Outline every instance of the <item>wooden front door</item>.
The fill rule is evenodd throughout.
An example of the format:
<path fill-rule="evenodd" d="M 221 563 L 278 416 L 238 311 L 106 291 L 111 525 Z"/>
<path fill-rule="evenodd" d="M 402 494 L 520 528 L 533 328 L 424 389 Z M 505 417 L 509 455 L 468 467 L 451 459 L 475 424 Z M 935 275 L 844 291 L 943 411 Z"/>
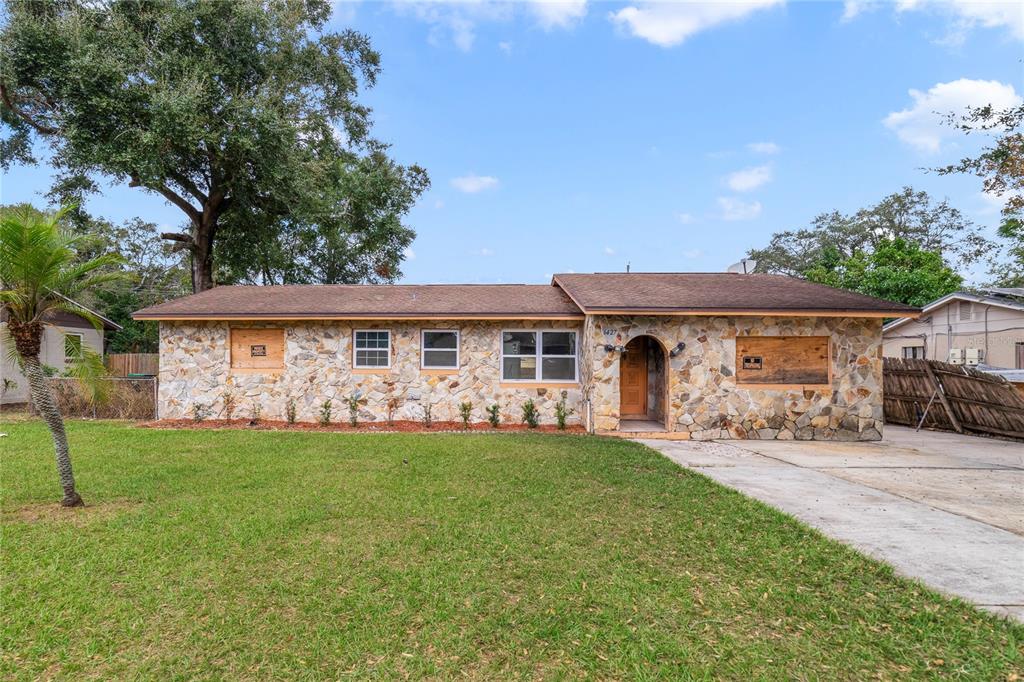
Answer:
<path fill-rule="evenodd" d="M 622 418 L 647 416 L 648 373 L 647 362 L 647 340 L 644 336 L 630 341 L 620 359 L 620 414 Z"/>

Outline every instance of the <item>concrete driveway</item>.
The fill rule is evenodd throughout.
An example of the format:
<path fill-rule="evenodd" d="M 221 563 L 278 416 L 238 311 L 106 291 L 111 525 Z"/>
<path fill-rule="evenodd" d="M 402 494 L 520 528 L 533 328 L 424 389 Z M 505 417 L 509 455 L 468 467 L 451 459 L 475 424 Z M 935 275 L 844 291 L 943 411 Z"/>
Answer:
<path fill-rule="evenodd" d="M 884 441 L 870 443 L 775 441 L 710 442 L 639 440 L 675 461 L 790 514 L 838 540 L 851 545 L 942 592 L 962 598 L 988 610 L 1024 621 L 1024 444 L 975 437 L 886 426 Z"/>

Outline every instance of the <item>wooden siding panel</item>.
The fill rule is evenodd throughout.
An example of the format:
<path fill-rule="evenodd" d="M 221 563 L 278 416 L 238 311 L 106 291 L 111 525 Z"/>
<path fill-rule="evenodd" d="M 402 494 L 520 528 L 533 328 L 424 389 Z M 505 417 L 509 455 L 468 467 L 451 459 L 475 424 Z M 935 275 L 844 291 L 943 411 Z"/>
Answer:
<path fill-rule="evenodd" d="M 231 365 L 232 369 L 282 369 L 284 365 L 284 329 L 232 328 L 230 336 Z"/>
<path fill-rule="evenodd" d="M 830 383 L 829 362 L 829 336 L 742 336 L 736 338 L 736 373 L 738 384 L 760 384 L 821 385 Z M 760 369 L 756 368 L 760 359 Z"/>

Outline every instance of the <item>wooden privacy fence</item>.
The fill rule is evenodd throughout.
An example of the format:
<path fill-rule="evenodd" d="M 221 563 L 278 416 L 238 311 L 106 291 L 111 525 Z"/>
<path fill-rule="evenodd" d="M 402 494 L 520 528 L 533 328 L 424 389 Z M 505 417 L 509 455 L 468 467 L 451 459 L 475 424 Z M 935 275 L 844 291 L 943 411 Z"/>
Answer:
<path fill-rule="evenodd" d="M 157 376 L 158 372 L 158 361 L 159 355 L 154 353 L 125 353 L 123 354 L 110 354 L 106 356 L 106 365 L 109 373 L 113 376 L 125 377 L 133 375 Z"/>
<path fill-rule="evenodd" d="M 94 401 L 90 392 L 78 379 L 55 377 L 48 379 L 58 407 L 63 416 L 108 419 L 155 419 L 157 415 L 157 380 L 153 378 L 133 378 L 111 377 L 101 379 L 104 400 Z M 31 414 L 38 414 L 30 400 L 29 406 Z"/>
<path fill-rule="evenodd" d="M 914 426 L 960 432 L 973 432 L 1024 439 L 1024 397 L 1005 379 L 972 368 L 935 361 L 885 357 L 884 361 L 884 410 L 886 422 Z"/>

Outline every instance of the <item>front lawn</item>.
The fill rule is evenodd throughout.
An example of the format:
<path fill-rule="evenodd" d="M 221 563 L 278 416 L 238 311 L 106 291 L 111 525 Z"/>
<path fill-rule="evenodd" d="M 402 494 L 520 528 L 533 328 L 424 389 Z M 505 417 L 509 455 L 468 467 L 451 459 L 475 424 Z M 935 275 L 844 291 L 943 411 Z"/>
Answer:
<path fill-rule="evenodd" d="M 118 423 L 69 423 L 74 462 L 86 510 L 54 510 L 59 494 L 48 433 L 39 423 L 17 422 L 0 425 L 0 484 L 3 511 L 0 674 L 4 679 L 71 678 L 331 678 L 363 677 L 576 678 L 883 678 L 940 676 L 1005 680 L 1024 669 L 1024 630 L 894 576 L 890 569 L 826 539 L 783 515 L 680 468 L 645 447 L 621 440 L 528 434 L 372 435 L 270 432 L 145 430 Z"/>

